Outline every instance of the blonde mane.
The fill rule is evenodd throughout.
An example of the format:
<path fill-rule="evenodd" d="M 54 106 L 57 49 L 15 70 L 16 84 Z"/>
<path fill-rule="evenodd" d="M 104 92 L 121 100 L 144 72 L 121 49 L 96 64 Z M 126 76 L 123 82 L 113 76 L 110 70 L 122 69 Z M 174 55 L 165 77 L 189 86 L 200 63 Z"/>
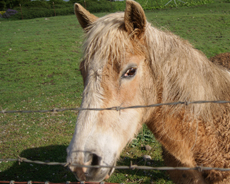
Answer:
<path fill-rule="evenodd" d="M 139 51 L 144 52 L 151 68 L 152 68 L 154 80 L 156 81 L 156 88 L 162 88 L 161 103 L 177 101 L 188 101 L 186 102 L 204 100 L 230 100 L 230 75 L 228 71 L 222 68 L 218 67 L 208 60 L 206 56 L 200 51 L 199 51 L 186 41 L 169 32 L 152 27 L 150 23 L 147 23 L 144 37 L 143 35 L 144 44 L 134 41 L 126 31 L 124 25 L 124 13 L 116 13 L 100 18 L 91 25 L 87 30 L 86 40 L 84 44 L 84 66 L 95 71 L 103 68 L 107 63 L 109 61 L 121 63 L 125 60 L 125 53 L 128 52 L 135 53 Z M 196 104 L 185 107 L 189 113 L 194 115 L 194 117 L 205 121 L 211 122 L 214 116 L 218 115 L 224 111 L 223 105 L 213 104 Z M 164 107 L 165 111 L 171 110 L 175 114 L 179 113 L 184 108 L 183 104 L 178 106 L 168 107 Z"/>

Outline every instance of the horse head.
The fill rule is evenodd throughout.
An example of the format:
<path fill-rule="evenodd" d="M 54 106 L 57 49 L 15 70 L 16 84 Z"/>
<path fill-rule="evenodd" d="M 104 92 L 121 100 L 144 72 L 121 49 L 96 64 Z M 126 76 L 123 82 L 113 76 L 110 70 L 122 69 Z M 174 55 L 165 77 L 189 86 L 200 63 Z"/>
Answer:
<path fill-rule="evenodd" d="M 87 11 L 79 4 L 75 3 L 75 13 L 81 26 L 85 30 L 86 38 L 84 45 L 84 57 L 80 67 L 84 82 L 84 87 L 83 98 L 81 108 L 104 108 L 118 106 L 124 106 L 145 105 L 149 103 L 147 98 L 142 98 L 143 93 L 150 93 L 147 86 L 152 82 L 149 78 L 149 74 L 152 72 L 146 61 L 146 54 L 144 34 L 147 24 L 146 18 L 142 7 L 137 3 L 130 0 L 126 0 L 126 9 L 124 13 L 114 13 L 101 18 L 98 18 Z M 80 111 L 78 117 L 74 135 L 67 150 L 67 162 L 70 163 L 70 168 L 79 180 L 94 181 L 100 181 L 110 176 L 113 171 L 111 168 L 80 168 L 73 165 L 76 164 L 94 166 L 114 166 L 122 150 L 134 137 L 137 134 L 148 115 L 144 118 L 143 114 L 147 112 L 143 109 L 125 109 L 118 111 L 114 110 L 110 111 Z"/>

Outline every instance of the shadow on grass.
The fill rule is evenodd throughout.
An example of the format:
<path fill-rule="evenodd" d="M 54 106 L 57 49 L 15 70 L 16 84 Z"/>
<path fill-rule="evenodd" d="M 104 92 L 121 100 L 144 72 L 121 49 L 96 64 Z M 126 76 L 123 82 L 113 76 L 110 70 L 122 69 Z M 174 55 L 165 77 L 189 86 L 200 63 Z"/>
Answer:
<path fill-rule="evenodd" d="M 52 166 L 35 164 L 27 163 L 20 163 L 16 162 L 8 169 L 0 173 L 0 180 L 11 181 L 11 180 L 18 181 L 46 181 L 57 182 L 76 181 L 74 175 L 66 168 L 62 166 Z M 60 145 L 54 145 L 50 146 L 35 148 L 24 150 L 19 156 L 32 160 L 36 160 L 48 162 L 66 162 L 66 146 Z M 135 177 L 141 177 L 148 176 L 151 181 L 157 181 L 162 179 L 165 181 L 169 180 L 167 175 L 165 171 L 142 170 L 138 170 L 116 170 L 115 173 L 119 173 L 123 176 L 120 179 L 125 181 L 127 175 L 131 176 L 135 181 Z M 163 161 L 152 160 L 148 163 L 143 161 L 143 158 L 140 157 L 135 159 L 132 159 L 128 157 L 121 157 L 120 161 L 119 161 L 118 165 L 130 165 L 131 160 L 133 164 L 140 165 L 144 165 L 151 164 L 148 166 L 163 166 Z M 0 163 L 6 166 L 11 163 Z"/>
<path fill-rule="evenodd" d="M 10 168 L 4 171 L 0 172 L 0 180 L 11 181 L 9 180 L 22 181 L 44 181 L 59 182 L 72 181 L 76 181 L 76 180 L 73 174 L 66 168 L 62 166 L 52 166 L 35 164 L 25 163 L 21 163 L 20 166 L 18 162 L 15 162 Z M 49 146 L 29 149 L 23 151 L 19 156 L 22 157 L 32 160 L 36 160 L 48 162 L 66 162 L 66 146 L 60 145 L 51 145 L 53 146 Z M 8 164 L 9 165 L 11 163 L 1 163 L 4 165 Z"/>
<path fill-rule="evenodd" d="M 136 169 L 132 170 L 117 170 L 114 172 L 118 175 L 121 173 L 125 173 L 123 177 L 123 181 L 126 181 L 130 183 L 159 183 L 171 183 L 171 181 L 166 171 L 152 170 L 147 170 Z M 165 166 L 163 161 L 153 159 L 151 160 L 146 161 L 142 158 L 144 157 L 138 157 L 134 159 L 129 157 L 121 157 L 119 160 L 118 165 L 126 165 L 126 166 L 130 165 L 130 164 L 132 160 L 132 165 L 144 166 L 157 167 Z M 143 180 L 141 179 L 145 177 L 147 177 L 149 178 L 142 181 Z"/>

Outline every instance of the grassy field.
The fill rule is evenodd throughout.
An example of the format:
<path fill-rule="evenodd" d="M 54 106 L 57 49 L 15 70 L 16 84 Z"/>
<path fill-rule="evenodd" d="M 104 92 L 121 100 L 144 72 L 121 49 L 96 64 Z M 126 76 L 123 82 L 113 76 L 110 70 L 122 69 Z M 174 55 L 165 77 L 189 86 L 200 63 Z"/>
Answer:
<path fill-rule="evenodd" d="M 4 21 L 0 18 L 0 24 L 1 36 L 0 43 L 1 47 L 0 54 L 0 107 L 4 110 L 32 110 L 57 108 L 78 107 L 81 101 L 81 94 L 83 90 L 83 85 L 79 70 L 79 63 L 82 56 L 81 52 L 81 48 L 83 40 L 83 32 L 80 27 L 75 16 L 57 16 L 59 17 L 42 18 L 19 21 Z M 5 114 L 0 114 L 0 158 L 16 158 L 19 156 L 34 160 L 65 162 L 66 154 L 66 149 L 72 137 L 74 130 L 77 112 L 64 112 L 62 113 Z M 146 12 L 147 19 L 155 26 L 172 31 L 174 33 L 188 40 L 198 49 L 202 51 L 209 57 L 224 52 L 230 52 L 230 3 L 216 3 L 203 6 L 190 8 L 185 7 L 181 8 Z M 66 168 L 59 166 L 45 166 L 23 163 L 20 165 L 14 162 L 0 163 L 0 180 L 31 181 L 50 181 L 55 182 L 76 181 L 73 175 Z M 125 148 L 119 161 L 119 165 L 128 165 L 132 159 L 133 164 L 143 165 L 146 164 L 141 157 L 144 155 L 150 155 L 152 159 L 150 164 L 154 166 L 163 166 L 163 161 L 161 155 L 161 149 L 160 144 L 156 141 L 151 133 L 144 127 L 142 132 L 138 136 L 136 140 Z M 151 182 L 161 184 L 165 183 L 169 184 L 172 183 L 165 172 L 160 171 L 122 170 L 117 170 L 107 182 L 142 183 L 149 183 Z M 144 151 L 141 146 L 148 144 L 152 147 L 152 151 Z M 102 16 L 106 14 L 101 13 L 96 16 Z"/>

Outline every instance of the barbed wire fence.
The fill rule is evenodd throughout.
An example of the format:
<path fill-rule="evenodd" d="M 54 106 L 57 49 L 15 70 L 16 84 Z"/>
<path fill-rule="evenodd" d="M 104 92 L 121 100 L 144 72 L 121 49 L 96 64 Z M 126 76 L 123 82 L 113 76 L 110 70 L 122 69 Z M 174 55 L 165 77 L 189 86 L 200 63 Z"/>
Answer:
<path fill-rule="evenodd" d="M 98 165 L 87 165 L 71 164 L 71 166 L 81 167 L 88 168 L 108 168 L 112 169 L 133 170 L 137 169 L 142 170 L 162 170 L 166 171 L 179 170 L 183 171 L 188 170 L 196 170 L 200 172 L 205 171 L 215 170 L 218 171 L 230 171 L 230 168 L 225 168 L 207 167 L 199 166 L 191 168 L 192 167 L 161 167 L 143 166 L 133 165 L 131 161 L 129 166 L 116 166 Z M 57 165 L 66 167 L 70 165 L 69 163 L 63 162 L 51 162 L 35 161 L 27 159 L 27 158 L 20 157 L 17 159 L 0 159 L 0 162 L 15 162 L 15 161 L 19 162 L 19 164 L 23 162 L 28 163 L 38 164 L 42 165 L 57 166 Z"/>
<path fill-rule="evenodd" d="M 117 106 L 105 108 L 71 108 L 57 109 L 57 108 L 45 110 L 7 110 L 1 109 L 0 113 L 4 114 L 15 113 L 49 113 L 68 111 L 80 111 L 85 110 L 94 111 L 98 111 L 113 110 L 118 111 L 126 109 L 147 108 L 165 106 L 170 106 L 182 104 L 188 106 L 186 105 L 195 104 L 205 104 L 209 103 L 214 104 L 225 104 L 230 103 L 230 101 L 220 100 L 216 101 L 193 101 L 189 102 L 187 101 L 183 101 L 164 103 L 152 104 L 144 106 L 143 105 L 131 106 L 123 107 L 121 106 Z M 131 161 L 129 166 L 119 166 L 97 165 L 90 165 L 92 166 L 87 165 L 71 164 L 71 166 L 90 168 L 109 168 L 127 170 L 136 170 L 134 169 L 143 170 L 152 170 L 169 171 L 176 170 L 181 171 L 192 170 L 196 170 L 200 172 L 213 170 L 218 171 L 229 172 L 230 168 L 225 168 L 207 167 L 199 166 L 191 168 L 189 167 L 159 167 L 145 166 L 133 165 Z M 20 157 L 16 158 L 8 158 L 4 159 L 2 158 L 0 159 L 0 163 L 5 162 L 18 162 L 19 164 L 23 162 L 44 165 L 55 166 L 59 165 L 60 166 L 66 167 L 70 165 L 70 163 L 62 162 L 47 162 L 36 160 L 30 160 L 26 158 Z M 19 184 L 32 184 L 32 183 L 32 181 L 25 182 L 5 181 L 0 181 L 0 183 Z M 69 183 L 77 184 L 77 183 L 81 184 L 82 182 L 68 182 L 65 184 L 71 184 Z M 88 184 L 97 184 L 94 182 L 83 182 L 83 183 Z M 47 182 L 46 181 L 45 184 L 51 184 L 53 183 Z M 45 182 L 33 182 L 34 183 L 43 183 Z M 106 184 L 105 182 L 101 182 L 100 184 Z"/>
<path fill-rule="evenodd" d="M 216 101 L 190 101 L 192 102 L 186 101 L 180 101 L 176 102 L 162 103 L 146 105 L 126 106 L 128 107 L 117 106 L 105 108 L 68 108 L 60 109 L 56 108 L 45 110 L 8 110 L 1 109 L 0 113 L 4 114 L 11 113 L 39 113 L 54 112 L 73 111 L 79 111 L 86 110 L 95 111 L 114 110 L 118 111 L 126 109 L 145 108 L 155 107 L 164 106 L 177 105 L 182 104 L 186 105 L 193 104 L 203 104 L 207 103 L 222 104 L 230 103 L 230 101 L 220 100 Z"/>

